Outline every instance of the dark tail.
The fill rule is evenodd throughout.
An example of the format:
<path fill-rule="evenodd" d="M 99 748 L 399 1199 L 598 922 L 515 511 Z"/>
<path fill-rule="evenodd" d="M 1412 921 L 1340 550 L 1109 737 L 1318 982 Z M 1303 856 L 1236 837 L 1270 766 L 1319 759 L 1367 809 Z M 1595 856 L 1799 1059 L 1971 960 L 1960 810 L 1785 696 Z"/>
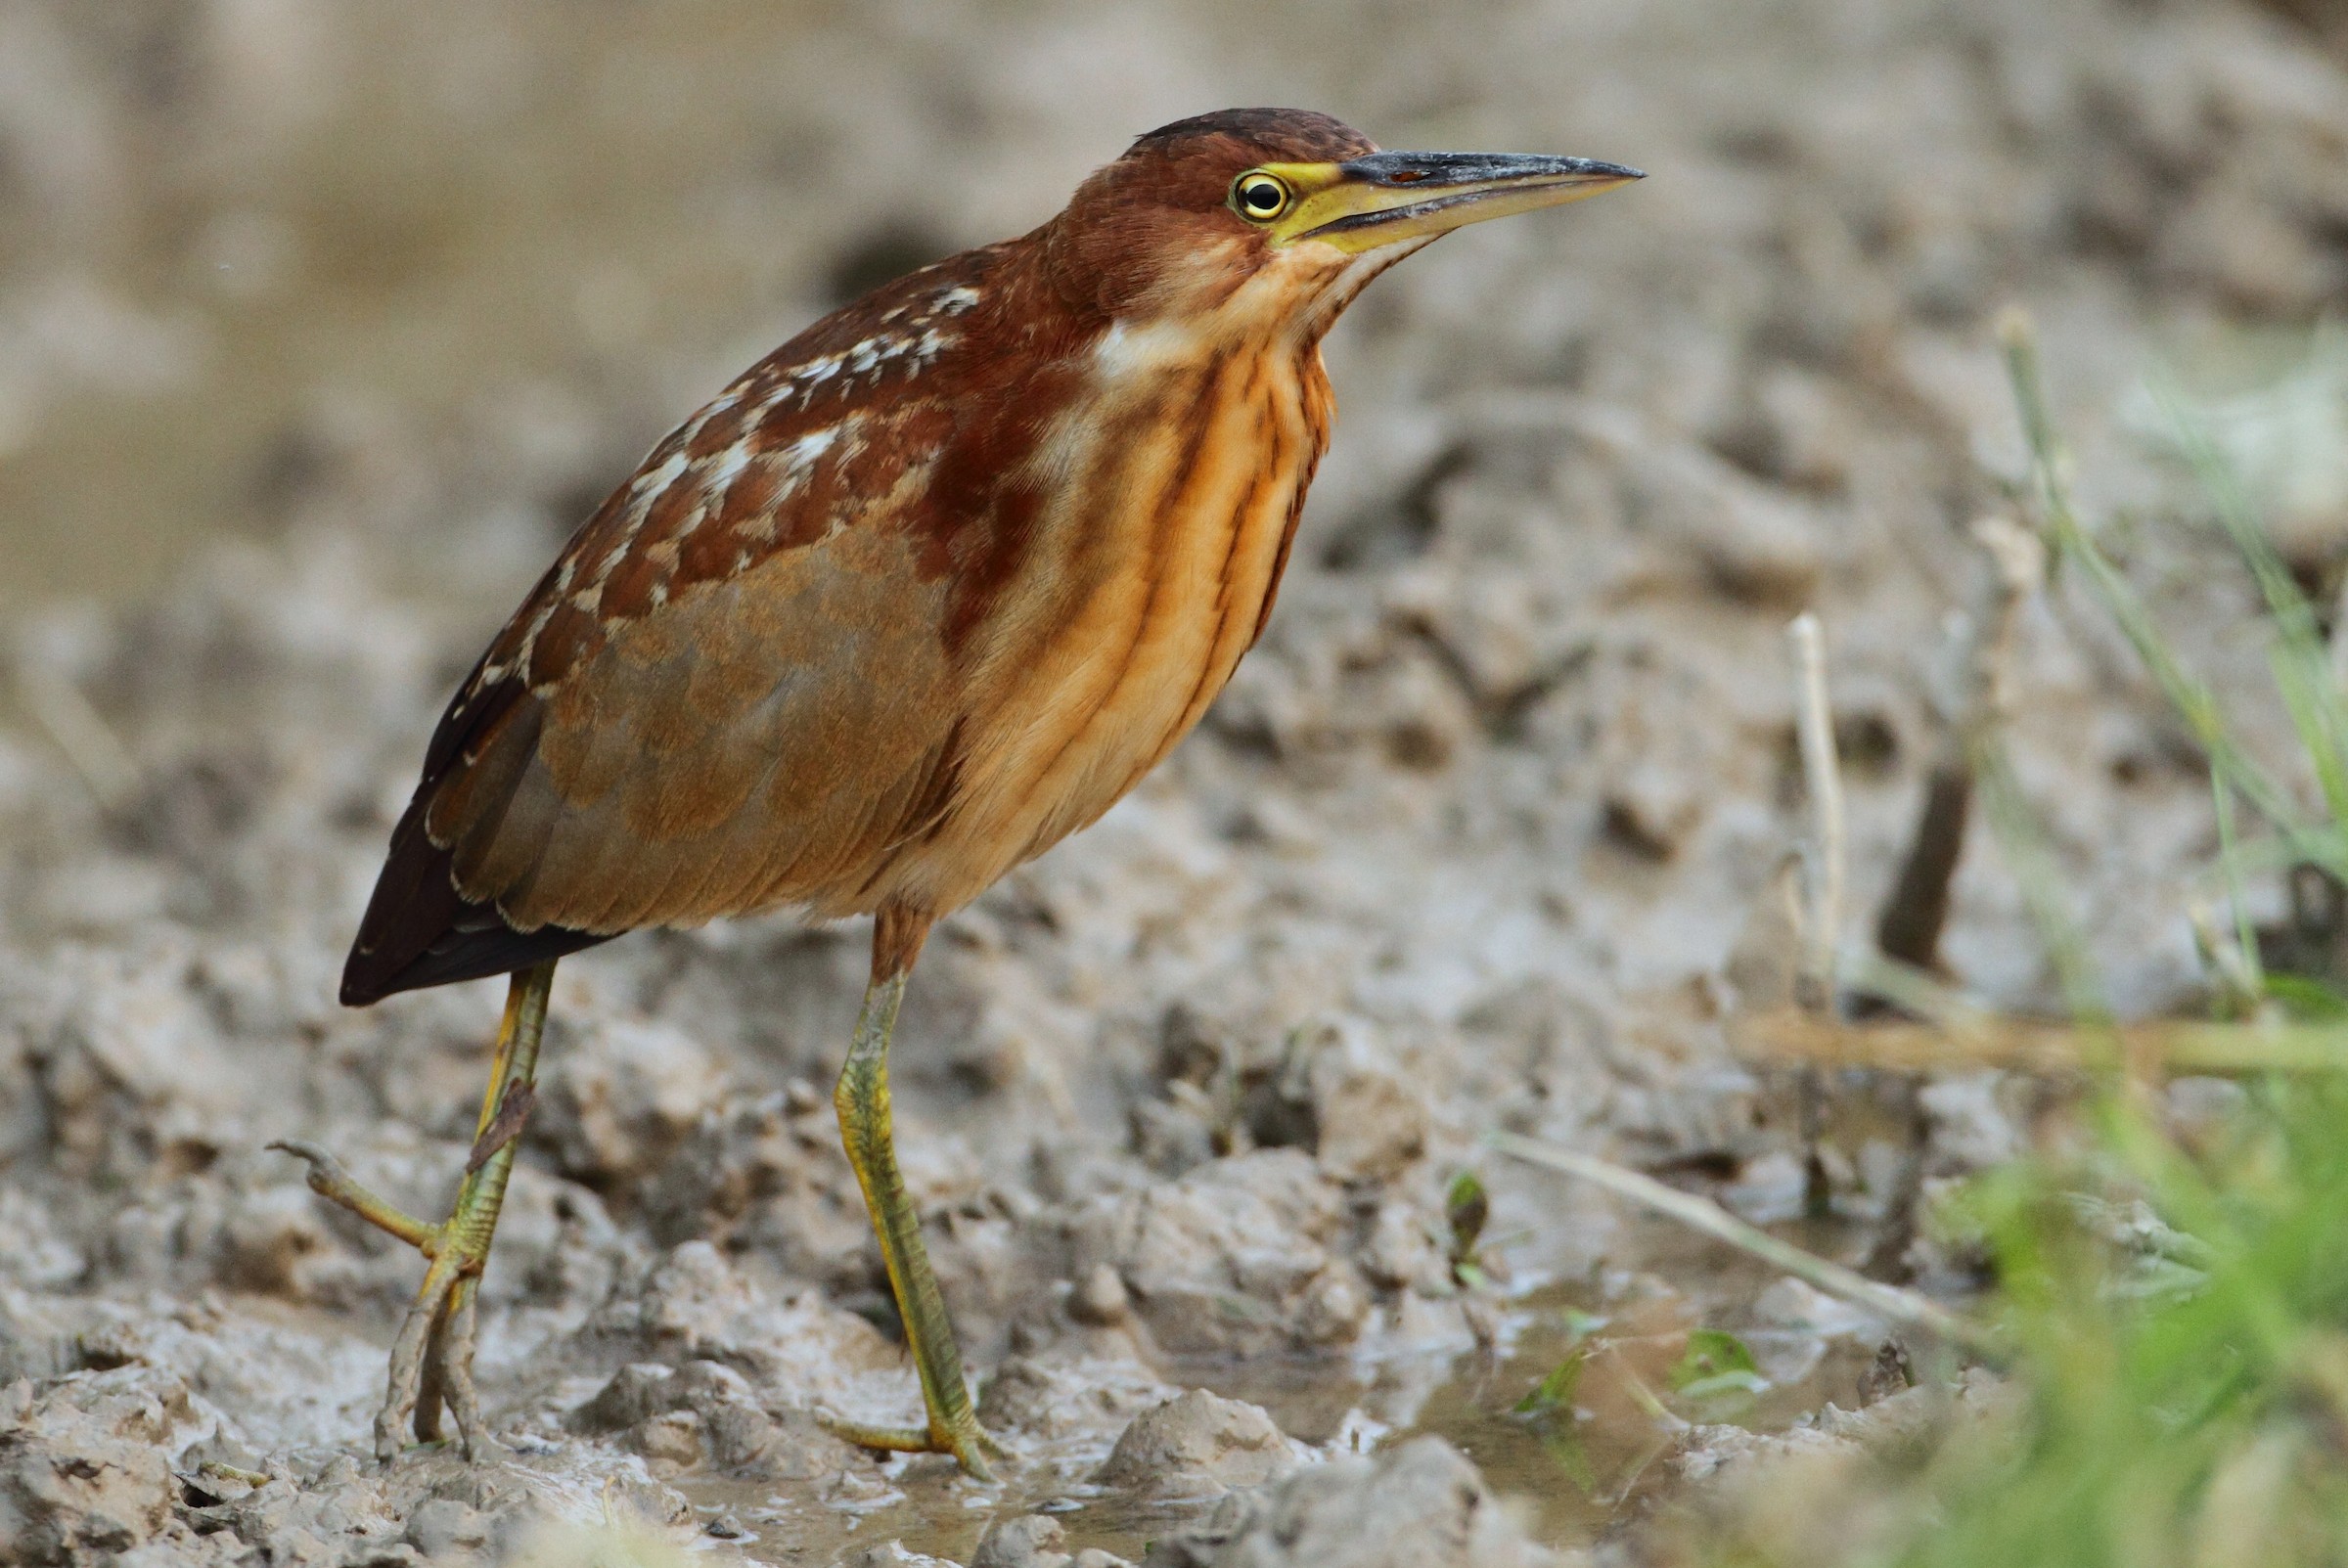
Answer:
<path fill-rule="evenodd" d="M 610 940 L 610 936 L 551 924 L 526 933 L 509 924 L 493 905 L 465 899 L 454 886 L 450 852 L 432 845 L 423 828 L 423 801 L 412 803 L 393 834 L 390 851 L 345 964 L 339 997 L 344 1006 L 364 1007 L 396 993 L 512 972 Z"/>
<path fill-rule="evenodd" d="M 616 933 L 596 933 L 551 924 L 524 932 L 508 923 L 494 904 L 467 899 L 454 883 L 451 852 L 432 843 L 424 824 L 427 809 L 439 784 L 463 758 L 466 747 L 524 697 L 518 682 L 480 690 L 477 668 L 446 711 L 429 748 L 422 781 L 392 835 L 389 850 L 344 968 L 339 995 L 344 1006 L 365 1007 L 395 993 L 511 972 L 601 943 Z"/>

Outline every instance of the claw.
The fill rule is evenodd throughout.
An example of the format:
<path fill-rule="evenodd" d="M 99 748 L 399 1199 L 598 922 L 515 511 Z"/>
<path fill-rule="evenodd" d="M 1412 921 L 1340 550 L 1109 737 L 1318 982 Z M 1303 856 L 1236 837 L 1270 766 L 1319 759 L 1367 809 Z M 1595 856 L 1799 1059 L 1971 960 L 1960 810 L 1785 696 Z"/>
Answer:
<path fill-rule="evenodd" d="M 292 1139 L 274 1141 L 266 1146 L 303 1159 L 309 1167 L 305 1178 L 311 1189 L 431 1257 L 438 1244 L 438 1229 L 407 1213 L 362 1187 L 334 1155 L 314 1143 Z"/>
<path fill-rule="evenodd" d="M 395 1461 L 407 1444 L 402 1431 L 412 1429 L 420 1442 L 438 1440 L 439 1390 L 445 1375 L 445 1336 L 434 1332 L 458 1279 L 452 1257 L 446 1254 L 433 1260 L 424 1283 L 401 1325 L 390 1356 L 386 1399 L 376 1418 L 374 1436 L 378 1458 L 387 1465 Z M 429 1361 L 433 1364 L 433 1397 L 425 1415 L 426 1371 Z"/>
<path fill-rule="evenodd" d="M 429 1261 L 423 1283 L 399 1329 L 389 1360 L 386 1395 L 373 1427 L 377 1456 L 388 1465 L 407 1448 L 407 1431 L 426 1444 L 439 1441 L 442 1409 L 454 1417 L 459 1447 L 470 1461 L 497 1452 L 483 1421 L 472 1368 L 477 1331 L 477 1293 L 511 1172 L 517 1139 L 534 1099 L 534 1069 L 554 964 L 550 962 L 514 975 L 488 1091 L 456 1204 L 446 1222 L 430 1226 L 366 1189 L 326 1149 L 299 1140 L 280 1140 L 268 1145 L 307 1162 L 307 1183 L 314 1191 L 416 1248 Z"/>
<path fill-rule="evenodd" d="M 403 1323 L 391 1354 L 386 1400 L 374 1424 L 378 1458 L 391 1463 L 407 1445 L 401 1430 L 410 1427 L 420 1442 L 439 1441 L 439 1412 L 444 1404 L 455 1417 L 460 1445 L 469 1460 L 485 1452 L 488 1444 L 470 1368 L 475 1334 L 477 1274 L 486 1258 L 470 1255 L 454 1220 L 437 1228 L 408 1215 L 358 1184 L 336 1157 L 318 1145 L 300 1140 L 279 1140 L 268 1145 L 308 1162 L 307 1183 L 314 1191 L 419 1249 L 432 1263 Z M 506 1101 L 527 1103 L 527 1097 L 509 1093 Z"/>
<path fill-rule="evenodd" d="M 460 1447 L 468 1461 L 478 1461 L 502 1451 L 485 1429 L 472 1368 L 477 1334 L 477 1277 L 461 1278 L 448 1310 L 442 1318 L 443 1343 L 438 1361 L 443 1376 L 442 1397 L 456 1425 Z"/>
<path fill-rule="evenodd" d="M 984 1458 L 1008 1458 L 1008 1451 L 971 1418 L 942 1431 L 936 1428 L 905 1428 L 871 1425 L 818 1412 L 817 1423 L 833 1435 L 859 1448 L 889 1453 L 934 1453 L 952 1456 L 971 1479 L 991 1485 L 996 1479 Z"/>

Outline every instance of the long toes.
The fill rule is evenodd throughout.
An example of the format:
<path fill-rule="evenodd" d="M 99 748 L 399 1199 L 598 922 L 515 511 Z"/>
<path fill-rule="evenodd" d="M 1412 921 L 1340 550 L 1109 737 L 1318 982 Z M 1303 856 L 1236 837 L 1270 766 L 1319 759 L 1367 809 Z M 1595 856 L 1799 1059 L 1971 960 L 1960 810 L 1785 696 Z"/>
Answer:
<path fill-rule="evenodd" d="M 986 1458 L 1007 1459 L 1011 1456 L 1006 1449 L 973 1421 L 964 1430 L 953 1432 L 941 1446 L 956 1458 L 967 1475 L 979 1482 L 990 1483 L 996 1479 Z"/>
<path fill-rule="evenodd" d="M 376 1420 L 377 1453 L 385 1463 L 393 1461 L 405 1446 L 405 1433 L 426 1393 L 428 1364 L 443 1335 L 433 1332 L 458 1279 L 451 1259 L 436 1257 L 397 1334 L 389 1359 L 386 1398 Z"/>
<path fill-rule="evenodd" d="M 313 1143 L 292 1139 L 272 1142 L 267 1147 L 298 1157 L 307 1163 L 306 1182 L 312 1190 L 407 1243 L 429 1253 L 437 1245 L 438 1230 L 408 1214 L 361 1186 L 332 1153 Z"/>
<path fill-rule="evenodd" d="M 991 1468 L 980 1454 L 976 1445 L 968 1445 L 949 1450 L 969 1479 L 984 1484 L 993 1484 L 997 1479 Z"/>
<path fill-rule="evenodd" d="M 1010 1454 L 972 1419 L 959 1426 L 907 1428 L 882 1426 L 855 1422 L 819 1412 L 817 1422 L 832 1434 L 855 1446 L 880 1452 L 944 1454 L 954 1457 L 968 1476 L 982 1483 L 996 1480 L 986 1458 L 1008 1458 Z"/>
<path fill-rule="evenodd" d="M 478 1392 L 473 1376 L 473 1363 L 477 1332 L 477 1288 L 470 1281 L 460 1285 L 437 1350 L 443 1395 L 457 1429 L 458 1441 L 467 1459 L 475 1462 L 491 1457 L 500 1450 L 489 1436 L 481 1414 Z"/>
<path fill-rule="evenodd" d="M 816 1421 L 822 1428 L 844 1442 L 863 1449 L 892 1453 L 926 1453 L 934 1449 L 928 1428 L 890 1427 L 852 1421 L 823 1412 L 817 1412 Z"/>

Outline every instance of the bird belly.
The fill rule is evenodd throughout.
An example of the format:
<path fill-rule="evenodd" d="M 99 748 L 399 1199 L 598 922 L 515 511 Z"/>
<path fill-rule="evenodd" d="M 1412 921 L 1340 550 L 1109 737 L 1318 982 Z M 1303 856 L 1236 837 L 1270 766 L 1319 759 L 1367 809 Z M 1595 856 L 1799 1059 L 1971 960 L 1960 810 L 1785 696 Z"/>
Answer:
<path fill-rule="evenodd" d="M 1232 356 L 1186 377 L 1164 379 L 1162 400 L 1139 416 L 1101 422 L 1081 462 L 1069 465 L 1034 576 L 1064 591 L 1036 597 L 1021 637 L 1007 640 L 1007 680 L 987 710 L 964 768 L 954 807 L 890 878 L 909 898 L 936 911 L 958 907 L 1007 871 L 1101 816 L 1194 728 L 1252 642 L 1282 565 L 1291 521 L 1326 436 L 1326 387 L 1312 359 Z"/>

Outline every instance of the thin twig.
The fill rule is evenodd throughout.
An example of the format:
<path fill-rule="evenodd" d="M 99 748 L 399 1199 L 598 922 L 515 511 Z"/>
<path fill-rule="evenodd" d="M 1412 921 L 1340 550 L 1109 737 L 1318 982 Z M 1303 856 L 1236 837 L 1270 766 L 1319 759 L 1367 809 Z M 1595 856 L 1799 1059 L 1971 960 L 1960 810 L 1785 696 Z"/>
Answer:
<path fill-rule="evenodd" d="M 1754 1256 L 1827 1293 L 1853 1302 L 1884 1320 L 1925 1333 L 1982 1356 L 2002 1355 L 2007 1347 L 1993 1330 L 1955 1314 L 1918 1293 L 1875 1281 L 1784 1240 L 1738 1218 L 1716 1204 L 1616 1164 L 1514 1135 L 1494 1133 L 1486 1141 L 1502 1153 L 1596 1184 L 1674 1221 Z"/>
<path fill-rule="evenodd" d="M 1952 1026 L 1912 1023 L 1841 1024 L 1786 1008 L 1738 1019 L 1732 1026 L 1732 1043 L 1739 1054 L 1756 1061 L 1948 1073 L 1994 1067 L 2047 1075 L 2072 1075 L 2136 1063 L 2182 1074 L 2208 1075 L 2348 1071 L 2348 1027 L 2280 1023 L 2233 1024 L 2161 1019 L 2079 1027 L 2057 1021 L 1984 1015 L 1975 1023 Z"/>
<path fill-rule="evenodd" d="M 1806 891 L 1804 953 L 1796 992 L 1803 1006 L 1829 1011 L 1835 1001 L 1834 966 L 1845 882 L 1845 837 L 1843 798 L 1826 674 L 1821 623 L 1815 613 L 1803 612 L 1786 627 L 1795 662 L 1797 735 L 1807 795 L 1812 811 L 1812 836 L 1805 846 Z"/>
<path fill-rule="evenodd" d="M 2046 550 L 2035 534 L 2010 518 L 1993 515 L 1976 520 L 1970 532 L 1984 557 L 1966 608 L 1950 616 L 1942 662 L 1927 687 L 1940 726 L 1940 739 L 1902 869 L 1877 917 L 1876 943 L 1886 958 L 1922 969 L 1934 967 L 1949 909 L 1952 880 L 1962 858 L 1974 790 L 1973 759 L 1980 739 L 2002 727 L 2009 709 L 2012 647 L 2020 609 L 2045 574 Z"/>
<path fill-rule="evenodd" d="M 18 684 L 23 705 L 80 776 L 101 809 L 112 812 L 127 802 L 139 786 L 139 770 L 132 757 L 89 699 L 69 678 L 35 661 L 27 660 L 19 665 Z"/>
<path fill-rule="evenodd" d="M 2348 694 L 2348 573 L 2344 573 L 2338 589 L 2328 643 L 2329 667 L 2335 689 Z"/>
<path fill-rule="evenodd" d="M 2010 517 L 1992 514 L 1975 521 L 1969 533 L 1991 561 L 1992 573 L 1978 595 L 1976 617 L 1983 625 L 1961 678 L 1964 683 L 1958 725 L 1961 732 L 1982 725 L 2002 725 L 2009 711 L 2013 646 L 2020 610 L 2045 579 L 2048 559 L 2045 544 L 2035 532 Z"/>
<path fill-rule="evenodd" d="M 1840 970 L 1845 987 L 1855 995 L 1878 999 L 1917 1018 L 1951 1032 L 1978 1026 L 1991 1017 L 1989 1009 L 1930 971 L 1884 955 L 1861 951 L 1844 953 Z"/>

